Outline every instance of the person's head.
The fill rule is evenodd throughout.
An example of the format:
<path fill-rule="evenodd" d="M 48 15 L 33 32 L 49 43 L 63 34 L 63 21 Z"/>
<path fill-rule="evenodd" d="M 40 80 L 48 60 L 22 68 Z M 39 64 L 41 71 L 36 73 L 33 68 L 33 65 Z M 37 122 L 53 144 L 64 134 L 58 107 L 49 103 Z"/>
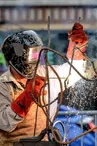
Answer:
<path fill-rule="evenodd" d="M 6 60 L 8 64 L 14 68 L 17 72 L 18 73 L 24 77 L 28 79 L 32 78 L 33 77 L 33 73 L 35 70 L 36 64 L 38 59 L 39 53 L 43 45 L 43 44 L 40 38 L 37 33 L 32 30 L 24 30 L 26 31 L 21 31 L 13 34 L 7 37 L 3 43 L 1 49 L 4 54 Z"/>

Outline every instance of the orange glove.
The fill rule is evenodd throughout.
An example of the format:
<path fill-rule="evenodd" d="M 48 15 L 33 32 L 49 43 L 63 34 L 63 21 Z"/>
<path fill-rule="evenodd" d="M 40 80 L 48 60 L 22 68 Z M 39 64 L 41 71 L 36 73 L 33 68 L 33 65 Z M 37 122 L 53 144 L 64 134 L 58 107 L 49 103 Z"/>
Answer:
<path fill-rule="evenodd" d="M 33 94 L 35 98 L 37 98 L 41 96 L 41 92 L 40 92 L 42 87 L 44 84 L 46 80 L 45 77 L 37 76 L 35 82 L 33 93 L 32 92 L 32 87 L 33 79 L 31 79 L 27 85 L 27 86 L 24 91 L 24 92 L 19 95 L 16 100 L 11 103 L 11 107 L 13 111 L 17 114 L 22 117 L 26 116 L 26 115 L 29 110 L 31 106 L 34 102 L 31 96 L 31 92 Z M 45 95 L 47 94 L 47 92 L 45 89 L 42 94 Z"/>
<path fill-rule="evenodd" d="M 67 55 L 66 56 L 71 59 L 72 57 L 73 49 L 75 48 L 79 48 L 82 52 L 85 52 L 86 48 L 86 44 L 88 43 L 88 38 L 84 31 L 83 30 L 83 26 L 81 24 L 77 23 L 75 23 L 71 31 L 68 32 L 69 45 L 68 46 Z M 77 49 L 76 49 L 74 55 L 73 59 L 75 60 L 79 60 L 84 59 L 84 57 L 82 53 Z"/>

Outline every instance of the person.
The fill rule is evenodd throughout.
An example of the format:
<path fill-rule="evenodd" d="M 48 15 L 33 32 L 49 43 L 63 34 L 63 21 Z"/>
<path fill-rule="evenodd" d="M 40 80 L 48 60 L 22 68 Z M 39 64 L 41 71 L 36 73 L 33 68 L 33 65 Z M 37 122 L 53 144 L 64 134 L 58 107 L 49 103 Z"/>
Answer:
<path fill-rule="evenodd" d="M 32 84 L 36 83 L 35 84 L 33 93 L 36 100 L 41 96 L 41 94 L 44 94 L 45 98 L 45 100 L 48 104 L 48 98 L 47 89 L 43 90 L 42 93 L 39 92 L 46 81 L 45 74 L 46 70 L 45 65 L 39 65 L 37 72 L 36 79 L 34 77 L 35 70 L 40 50 L 42 49 L 43 44 L 40 38 L 36 32 L 32 30 L 22 30 L 24 31 L 17 32 L 13 34 L 8 36 L 4 41 L 1 47 L 1 49 L 4 54 L 4 56 L 8 66 L 8 71 L 4 73 L 4 74 L 0 76 L 0 145 L 3 146 L 12 146 L 14 141 L 18 141 L 22 138 L 28 137 L 32 137 L 34 134 L 34 128 L 36 123 L 35 119 L 35 115 L 37 108 L 37 104 L 35 104 L 33 99 L 31 95 L 32 91 Z M 60 91 L 60 85 L 58 80 L 52 69 L 49 68 L 50 88 L 50 97 L 52 102 L 57 96 Z M 42 109 L 39 106 L 37 116 L 37 122 L 36 135 L 38 135 L 41 131 L 43 129 L 46 127 L 46 117 Z M 57 65 L 53 66 L 63 82 L 64 82 L 64 77 L 67 77 L 69 71 L 70 65 L 67 63 L 65 63 L 59 66 Z M 50 105 L 50 119 L 54 119 L 53 118 L 55 114 L 57 105 L 57 101 L 54 102 L 54 103 Z M 84 30 L 82 28 L 79 36 L 81 40 L 80 44 L 82 45 L 85 38 L 85 42 L 87 42 L 87 36 L 84 32 L 84 40 L 82 36 L 81 38 L 81 33 L 83 34 Z M 74 61 L 76 62 L 78 61 L 77 65 L 75 62 L 75 68 L 76 66 L 77 68 L 78 64 L 82 65 L 82 62 L 84 57 L 81 57 L 79 61 L 77 56 L 77 60 Z M 75 38 L 74 38 L 78 33 L 78 32 L 74 34 L 73 35 L 73 42 L 75 42 Z M 80 76 L 73 70 L 74 74 L 72 75 Z M 82 25 L 77 23 L 78 26 Z M 84 50 L 84 52 L 86 47 L 85 45 Z M 76 52 L 75 56 L 75 58 L 77 54 Z"/>
<path fill-rule="evenodd" d="M 86 81 L 83 77 L 78 80 L 72 85 L 63 91 L 63 100 L 59 110 L 59 112 L 62 112 L 56 118 L 55 123 L 54 121 L 54 126 L 59 129 L 60 132 L 64 142 L 69 141 L 80 135 L 84 132 L 95 127 L 95 122 L 94 115 L 87 113 L 85 115 L 85 111 L 88 111 L 97 110 L 97 74 L 94 69 L 91 62 L 87 58 L 87 60 L 84 67 L 84 77 L 87 77 L 87 79 Z M 80 137 L 68 145 L 73 146 L 80 146 L 82 145 L 87 146 L 91 146 L 95 145 L 95 139 L 96 135 L 95 130 L 93 130 L 82 137 Z M 71 58 L 73 49 L 72 50 L 72 46 L 74 46 L 74 42 L 72 40 L 74 39 L 72 39 L 69 45 L 68 50 L 71 50 L 67 52 L 67 56 Z M 78 55 L 74 55 L 74 60 L 79 58 L 83 57 L 81 53 L 81 55 L 79 55 L 80 52 L 76 54 Z M 65 133 L 60 122 L 61 121 L 63 125 L 64 128 L 65 126 Z M 80 111 L 84 111 L 84 115 L 80 115 Z M 94 65 L 96 69 L 97 65 L 96 61 L 95 60 Z M 78 41 L 80 38 L 76 36 L 79 36 L 79 34 L 75 36 Z M 64 113 L 66 112 L 67 114 L 69 111 L 69 115 L 65 115 Z M 70 113 L 75 112 L 74 116 Z M 73 32 L 71 30 L 70 34 Z M 88 79 L 91 79 L 91 81 L 89 80 Z M 60 95 L 59 93 L 58 97 Z M 77 51 L 79 50 L 74 50 Z M 89 50 L 92 51 L 94 50 Z M 63 116 L 62 114 L 63 111 Z M 70 35 L 68 36 L 70 37 Z M 74 35 L 74 32 L 73 33 Z M 92 61 L 93 63 L 93 60 Z"/>

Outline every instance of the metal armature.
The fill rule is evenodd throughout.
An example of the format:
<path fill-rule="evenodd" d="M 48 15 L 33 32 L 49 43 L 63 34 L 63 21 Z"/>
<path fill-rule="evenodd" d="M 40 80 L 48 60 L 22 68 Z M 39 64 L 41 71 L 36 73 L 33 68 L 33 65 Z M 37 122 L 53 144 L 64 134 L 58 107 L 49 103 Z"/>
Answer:
<path fill-rule="evenodd" d="M 97 126 L 96 126 L 93 128 L 85 132 L 69 141 L 64 142 L 60 136 L 60 134 L 58 130 L 52 126 L 52 122 L 53 123 L 55 119 L 58 114 L 58 112 L 62 103 L 63 95 L 63 90 L 62 86 L 61 79 L 57 73 L 54 69 L 49 63 L 48 60 L 45 60 L 45 64 L 52 69 L 55 74 L 57 79 L 59 80 L 60 86 L 60 98 L 58 108 L 52 121 L 51 121 L 49 116 L 48 115 L 48 106 L 50 106 L 56 99 L 57 101 L 57 98 L 53 101 L 52 102 L 47 104 L 44 102 L 44 98 L 46 97 L 42 96 L 43 102 L 43 104 L 41 104 L 41 102 L 36 100 L 34 97 L 33 92 L 34 83 L 33 81 L 32 93 L 32 97 L 36 104 L 43 109 L 45 115 L 46 115 L 48 123 L 47 127 L 41 132 L 39 136 L 33 137 L 31 138 L 31 142 L 35 142 L 33 143 L 37 142 L 36 143 L 41 141 L 45 135 L 46 134 L 50 132 L 52 135 L 55 142 L 55 143 L 63 145 L 69 144 L 79 138 L 87 134 L 95 129 L 97 129 Z M 62 54 L 48 47 L 43 47 L 41 51 L 40 52 L 39 57 L 36 68 L 35 72 L 35 76 L 34 80 L 36 78 L 37 74 L 38 65 L 39 65 L 42 52 L 45 51 L 51 51 L 62 57 L 70 66 L 70 68 L 73 68 L 79 75 L 80 76 L 85 80 L 88 81 L 95 81 L 91 79 L 91 80 L 86 78 L 80 74 L 78 70 L 69 62 L 67 57 L 62 55 Z M 49 84 L 49 79 L 50 79 L 47 75 L 46 77 L 47 79 L 47 81 L 44 86 L 43 86 L 41 90 L 47 85 Z M 26 141 L 27 143 L 27 139 L 21 139 L 21 141 Z M 48 68 L 46 71 L 46 75 L 48 74 L 49 74 L 48 72 Z M 63 81 L 66 82 L 66 81 L 67 80 Z M 49 91 L 51 90 L 49 89 L 48 89 Z M 50 97 L 50 96 L 51 95 L 47 96 Z M 84 53 L 83 55 L 85 56 Z M 48 88 L 50 87 L 49 85 Z M 68 76 L 69 78 L 69 75 Z M 29 140 L 30 142 L 30 139 Z"/>
<path fill-rule="evenodd" d="M 40 146 L 44 146 L 46 144 L 48 146 L 55 146 L 66 145 L 71 143 L 77 139 L 87 134 L 95 129 L 97 129 L 97 126 L 77 136 L 69 141 L 64 142 L 62 139 L 61 135 L 57 129 L 53 127 L 53 123 L 56 118 L 56 117 L 58 114 L 60 107 L 62 103 L 63 97 L 63 89 L 61 79 L 58 74 L 53 67 L 48 61 L 48 59 L 47 55 L 48 51 L 50 51 L 62 57 L 62 59 L 70 65 L 69 73 L 67 77 L 65 79 L 64 77 L 64 82 L 65 90 L 67 87 L 67 82 L 71 73 L 71 68 L 73 68 L 78 75 L 82 78 L 87 81 L 94 81 L 94 79 L 88 79 L 81 74 L 73 65 L 73 58 L 75 49 L 79 49 L 79 51 L 83 54 L 86 59 L 90 61 L 93 66 L 94 71 L 97 75 L 96 70 L 94 64 L 84 53 L 80 50 L 82 46 L 79 48 L 74 48 L 72 57 L 71 62 L 69 62 L 67 57 L 56 51 L 50 48 L 50 38 L 49 39 L 48 47 L 43 47 L 40 52 L 39 54 L 39 58 L 38 59 L 34 76 L 35 77 L 33 82 L 32 85 L 32 94 L 31 94 L 34 101 L 37 105 L 37 106 L 41 107 L 44 113 L 47 118 L 46 127 L 38 136 L 33 136 L 35 137 L 22 139 L 18 142 L 14 143 L 14 146 L 33 146 L 31 145 Z M 40 62 L 41 55 L 44 51 L 44 64 L 46 71 L 45 75 L 46 79 L 44 86 L 41 88 L 40 92 L 42 93 L 42 90 L 43 92 L 45 86 L 47 85 L 48 91 L 48 103 L 45 103 L 45 98 L 42 94 L 42 101 L 41 103 L 40 97 L 38 101 L 35 99 L 33 94 L 35 81 L 37 74 L 37 70 L 40 63 Z M 51 68 L 51 69 L 54 73 L 56 75 L 56 79 L 58 79 L 60 86 L 60 95 L 58 107 L 54 117 L 52 121 L 50 118 L 49 112 L 50 108 L 50 105 L 55 102 L 58 98 L 54 99 L 51 103 L 50 94 L 50 85 L 49 80 L 52 78 L 49 78 L 49 69 L 47 68 Z M 46 134 L 49 134 L 50 132 L 53 138 L 53 141 L 45 141 L 43 142 L 42 140 Z M 36 131 L 36 127 L 35 125 L 35 129 Z M 50 37 L 50 35 L 48 36 Z M 87 45 L 86 43 L 85 45 Z M 37 120 L 37 117 L 36 118 Z M 64 128 L 63 129 L 64 131 Z"/>

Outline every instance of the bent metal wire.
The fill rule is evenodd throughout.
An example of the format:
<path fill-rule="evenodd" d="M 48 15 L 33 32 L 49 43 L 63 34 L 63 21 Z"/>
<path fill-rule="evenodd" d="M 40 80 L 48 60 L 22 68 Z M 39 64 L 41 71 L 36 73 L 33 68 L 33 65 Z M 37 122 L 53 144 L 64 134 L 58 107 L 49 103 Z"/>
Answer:
<path fill-rule="evenodd" d="M 61 80 L 57 73 L 54 69 L 49 63 L 47 59 L 45 61 L 46 68 L 47 67 L 46 71 L 47 73 L 45 74 L 48 74 L 48 66 L 51 68 L 57 77 L 58 81 L 59 79 L 60 87 L 60 94 L 61 92 L 60 97 L 58 108 L 53 119 L 53 120 L 52 122 L 48 116 L 47 111 L 48 113 L 47 108 L 46 108 L 46 112 L 44 109 L 44 107 L 49 107 L 48 106 L 53 103 L 51 103 L 45 104 L 45 102 L 43 106 L 40 102 L 36 101 L 33 95 L 33 91 L 34 83 L 33 81 L 32 92 L 32 97 L 37 105 L 43 109 L 44 113 L 49 121 L 48 123 L 50 124 L 46 126 L 48 127 L 46 128 L 50 129 L 51 132 L 53 136 L 55 141 L 60 144 L 69 144 L 74 141 L 80 137 L 83 137 L 81 136 L 85 135 L 90 132 L 94 130 L 95 129 L 97 129 L 97 126 L 96 126 L 93 128 L 85 132 L 69 141 L 65 142 L 58 140 L 57 138 L 55 129 L 52 127 L 52 123 L 53 123 L 55 119 L 58 114 L 60 107 L 62 103 L 63 95 L 62 90 L 63 92 Z M 70 66 L 71 67 L 80 75 L 78 76 L 81 76 L 84 80 L 89 81 L 94 81 L 94 79 L 88 79 L 80 74 L 80 72 L 72 65 L 73 64 L 69 62 L 67 57 L 62 55 L 62 54 L 48 47 L 43 47 L 39 54 L 39 58 L 37 63 L 35 73 L 35 78 L 36 76 L 37 70 L 40 60 L 40 56 L 41 58 L 42 51 L 51 51 L 61 56 Z M 48 80 L 49 82 L 49 77 L 46 76 L 47 80 L 47 83 L 45 83 L 44 87 L 49 83 Z M 49 90 L 48 88 L 49 93 L 48 93 L 50 97 L 50 88 Z M 88 59 L 88 58 L 84 53 L 83 55 Z M 94 72 L 95 70 L 93 66 Z M 44 99 L 44 97 L 41 98 Z M 45 57 L 47 57 L 46 55 Z M 49 88 L 49 86 L 47 87 Z M 93 65 L 93 62 L 92 63 Z M 68 76 L 69 78 L 69 75 Z M 66 80 L 65 81 L 66 83 Z"/>
<path fill-rule="evenodd" d="M 63 92 L 61 80 L 57 73 L 51 65 L 49 64 L 47 56 L 48 51 L 54 52 L 55 53 L 63 58 L 70 66 L 69 73 L 67 77 L 67 78 L 64 79 L 64 85 L 66 89 L 67 87 L 67 82 L 71 72 L 71 68 L 73 68 L 82 78 L 83 79 L 87 81 L 93 81 L 95 80 L 85 78 L 85 77 L 81 75 L 79 71 L 73 66 L 72 61 L 73 63 L 73 58 L 75 49 L 79 49 L 81 51 L 80 48 L 76 48 L 73 50 L 73 54 L 72 57 L 71 62 L 69 62 L 67 57 L 62 55 L 62 54 L 50 48 L 49 49 L 50 43 L 50 16 L 48 19 L 48 32 L 49 36 L 48 43 L 48 47 L 43 47 L 39 54 L 39 56 L 36 67 L 34 75 L 35 76 L 32 88 L 32 94 L 31 94 L 33 99 L 37 105 L 37 106 L 41 107 L 44 112 L 47 118 L 47 125 L 46 129 L 44 129 L 40 135 L 33 138 L 27 139 L 21 139 L 20 142 L 18 142 L 14 143 L 14 146 L 22 146 L 25 142 L 25 146 L 33 146 L 31 145 L 38 146 L 45 146 L 43 145 L 51 146 L 55 146 L 65 145 L 69 144 L 74 141 L 80 137 L 82 137 L 95 129 L 97 129 L 97 126 L 77 136 L 71 140 L 69 141 L 63 142 L 61 138 L 60 137 L 60 132 L 53 128 L 53 123 L 57 115 L 60 114 L 59 111 L 60 107 L 62 103 L 63 96 Z M 41 92 L 43 88 L 47 85 L 48 85 L 48 93 L 49 101 L 47 105 L 44 101 L 44 96 L 42 96 L 43 104 L 40 103 L 42 102 L 35 100 L 35 99 L 33 94 L 35 81 L 37 70 L 40 60 L 41 55 L 44 50 L 45 54 L 44 52 L 45 56 L 43 57 L 45 58 L 46 74 L 47 81 L 41 89 L 40 92 Z M 57 98 L 51 102 L 50 101 L 50 88 L 49 81 L 48 66 L 52 69 L 56 76 L 56 77 L 59 81 L 60 85 L 60 96 L 58 108 L 52 121 L 51 120 L 49 116 L 49 107 L 53 102 L 59 98 Z M 44 143 L 44 142 L 41 141 L 44 135 L 48 133 L 49 133 L 49 130 L 52 134 L 53 138 L 54 139 L 56 143 L 53 143 L 49 141 Z M 92 61 L 82 52 L 80 52 L 84 55 L 86 59 L 90 61 L 93 67 L 95 74 L 97 74 L 93 61 Z M 95 117 L 97 113 L 97 112 L 95 113 L 94 111 Z M 63 126 L 63 131 L 65 131 L 64 127 Z M 66 113 L 63 114 L 66 115 Z M 80 17 L 79 20 L 80 22 Z M 36 143 L 39 142 L 41 143 Z M 85 114 L 87 114 L 86 112 Z M 80 115 L 80 112 L 79 113 Z M 37 119 L 37 116 L 36 117 Z"/>

